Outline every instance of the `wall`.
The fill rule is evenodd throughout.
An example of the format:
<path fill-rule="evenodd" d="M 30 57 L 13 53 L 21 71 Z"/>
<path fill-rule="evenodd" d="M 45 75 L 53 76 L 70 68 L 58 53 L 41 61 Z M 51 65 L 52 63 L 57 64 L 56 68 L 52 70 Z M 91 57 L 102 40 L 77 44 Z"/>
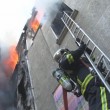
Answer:
<path fill-rule="evenodd" d="M 55 104 L 54 103 L 53 96 L 52 94 L 57 84 L 57 83 L 53 78 L 51 74 L 52 72 L 56 67 L 56 65 L 54 63 L 48 47 L 42 34 L 42 32 L 40 29 L 36 37 L 36 38 L 32 47 L 29 51 L 28 57 L 29 59 L 30 69 L 34 90 L 35 98 L 35 102 L 37 106 L 37 109 L 40 110 L 56 110 Z"/>
<path fill-rule="evenodd" d="M 75 20 L 79 25 L 90 37 L 101 49 L 110 59 L 110 47 L 109 49 L 110 43 L 109 45 L 110 39 L 110 30 L 109 32 L 110 26 L 110 8 L 110 1 L 108 0 L 73 0 L 70 5 L 70 1 L 72 0 L 64 0 L 64 3 L 68 5 L 70 8 L 74 10 L 75 9 L 79 11 L 78 15 Z M 50 28 L 50 21 L 47 21 L 47 22 L 42 29 L 45 36 L 45 38 L 50 48 L 50 50 L 52 54 L 59 48 L 63 46 L 66 46 L 66 44 L 62 43 L 61 46 L 56 45 L 56 39 Z M 66 38 L 66 40 L 67 42 L 69 38 L 71 40 L 70 36 L 67 35 L 63 42 L 64 42 Z M 71 43 L 73 46 L 73 42 L 69 41 L 71 42 L 70 45 L 71 47 Z"/>
<path fill-rule="evenodd" d="M 109 31 L 110 27 L 110 0 L 73 0 L 73 3 L 72 1 L 70 5 L 70 0 L 64 0 L 64 1 L 67 5 L 73 9 L 77 9 L 79 12 L 78 17 L 77 15 L 76 21 L 81 27 L 93 40 L 107 55 L 110 59 L 110 47 L 109 49 L 110 43 L 109 45 L 110 39 L 110 29 Z"/>

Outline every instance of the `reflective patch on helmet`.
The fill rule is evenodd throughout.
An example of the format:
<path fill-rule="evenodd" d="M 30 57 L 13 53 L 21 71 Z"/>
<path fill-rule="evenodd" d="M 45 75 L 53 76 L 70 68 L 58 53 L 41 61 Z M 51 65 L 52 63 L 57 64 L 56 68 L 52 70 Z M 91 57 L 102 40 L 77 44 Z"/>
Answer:
<path fill-rule="evenodd" d="M 71 54 L 67 54 L 66 57 L 69 63 L 70 64 L 74 62 L 74 59 L 72 55 Z"/>

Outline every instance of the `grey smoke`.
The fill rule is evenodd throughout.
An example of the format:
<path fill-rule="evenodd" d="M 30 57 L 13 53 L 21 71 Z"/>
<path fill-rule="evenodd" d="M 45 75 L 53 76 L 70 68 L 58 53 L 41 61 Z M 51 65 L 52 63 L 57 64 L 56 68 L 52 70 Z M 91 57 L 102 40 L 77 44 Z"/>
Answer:
<path fill-rule="evenodd" d="M 8 44 L 7 45 L 7 46 L 3 44 L 0 47 L 2 48 L 2 52 L 0 53 L 2 53 L 1 57 L 2 57 L 0 60 L 0 110 L 16 110 L 16 96 L 15 96 L 16 94 L 15 87 L 13 87 L 12 82 L 10 82 L 9 78 L 6 77 L 3 66 L 1 63 L 7 56 Z M 52 20 L 55 16 L 62 2 L 62 0 L 36 0 L 36 5 L 35 3 L 36 10 L 40 11 L 38 10 L 40 10 L 44 12 L 44 18 L 42 22 L 43 23 L 47 22 L 45 21 L 49 19 L 50 19 L 51 22 Z"/>
<path fill-rule="evenodd" d="M 16 98 L 17 100 L 16 95 L 16 87 L 15 87 L 10 79 L 11 78 L 7 76 L 6 72 L 6 68 L 4 68 L 3 60 L 6 58 L 5 54 L 7 53 L 4 49 L 2 52 L 2 59 L 0 61 L 0 110 L 16 110 Z M 10 74 L 9 72 L 8 74 Z"/>
<path fill-rule="evenodd" d="M 35 6 L 38 11 L 40 10 L 44 12 L 44 18 L 43 21 L 44 19 L 43 23 L 44 22 L 49 19 L 50 20 L 52 20 L 55 16 L 58 11 L 59 8 L 63 0 L 36 0 L 36 2 Z"/>
<path fill-rule="evenodd" d="M 15 87 L 13 87 L 12 83 L 9 81 L 11 80 L 9 80 L 5 77 L 3 77 L 4 81 L 2 79 L 2 82 L 0 82 L 0 110 L 16 110 L 16 94 Z"/>

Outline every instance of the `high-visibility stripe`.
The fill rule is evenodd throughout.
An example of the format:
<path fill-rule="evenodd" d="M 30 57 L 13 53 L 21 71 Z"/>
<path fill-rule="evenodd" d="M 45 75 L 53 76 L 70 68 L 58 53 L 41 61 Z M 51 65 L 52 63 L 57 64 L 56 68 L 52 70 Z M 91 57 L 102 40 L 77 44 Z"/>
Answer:
<path fill-rule="evenodd" d="M 82 84 L 82 83 L 78 78 L 77 76 L 77 80 L 80 85 Z"/>
<path fill-rule="evenodd" d="M 71 54 L 67 54 L 66 57 L 69 63 L 71 64 L 73 61 L 74 63 L 74 59 L 72 55 Z"/>
<path fill-rule="evenodd" d="M 78 83 L 81 85 L 81 92 L 83 96 L 89 83 L 93 78 L 94 77 L 90 74 L 89 73 L 81 84 L 81 81 L 77 78 Z"/>
<path fill-rule="evenodd" d="M 93 80 L 93 77 L 90 73 L 85 79 L 82 84 L 81 86 L 82 90 L 81 89 L 82 93 L 83 94 L 84 94 L 86 90 L 87 86 L 91 80 L 92 78 Z"/>
<path fill-rule="evenodd" d="M 100 87 L 100 91 L 101 95 L 100 93 L 101 97 L 102 109 L 103 110 L 108 110 L 107 99 L 106 94 L 105 87 Z"/>

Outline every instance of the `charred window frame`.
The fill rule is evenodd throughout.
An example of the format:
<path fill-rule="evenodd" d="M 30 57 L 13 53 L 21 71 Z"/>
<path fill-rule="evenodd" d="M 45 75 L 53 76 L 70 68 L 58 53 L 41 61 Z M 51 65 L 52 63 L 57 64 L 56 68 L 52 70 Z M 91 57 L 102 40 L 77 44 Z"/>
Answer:
<path fill-rule="evenodd" d="M 56 38 L 56 43 L 60 45 L 61 43 L 68 31 L 63 22 L 61 19 L 61 18 L 63 15 L 65 11 L 69 16 L 70 14 L 70 16 L 74 14 L 74 11 L 70 8 L 64 3 L 62 3 L 57 14 L 56 15 L 56 16 L 52 22 L 51 27 L 51 28 Z M 77 14 L 76 13 L 73 19 L 75 19 L 75 18 Z M 79 12 L 76 10 L 74 10 L 78 12 L 77 13 Z"/>

